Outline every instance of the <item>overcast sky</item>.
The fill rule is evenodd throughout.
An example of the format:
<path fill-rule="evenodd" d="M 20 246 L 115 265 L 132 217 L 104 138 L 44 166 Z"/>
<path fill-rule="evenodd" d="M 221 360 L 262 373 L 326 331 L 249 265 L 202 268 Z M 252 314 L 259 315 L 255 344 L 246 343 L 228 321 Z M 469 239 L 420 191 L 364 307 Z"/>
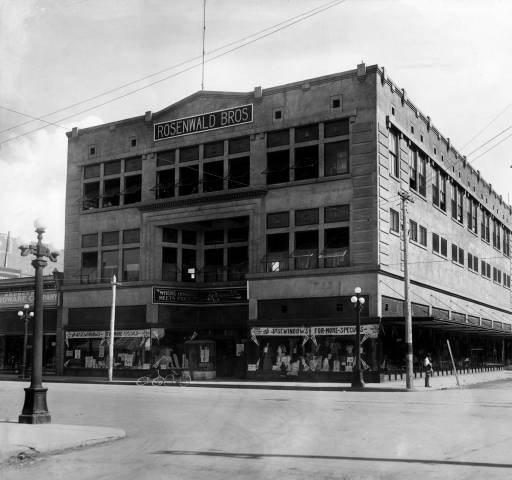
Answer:
<path fill-rule="evenodd" d="M 201 68 L 175 75 L 195 62 L 187 63 L 178 69 L 169 68 L 202 55 L 202 0 L 0 0 L 0 232 L 11 231 L 14 236 L 33 238 L 33 219 L 43 216 L 48 221 L 47 239 L 57 247 L 63 248 L 65 182 L 67 139 L 65 132 L 74 126 L 85 127 L 159 110 L 201 88 Z M 205 71 L 205 90 L 249 91 L 259 84 L 264 88 L 355 68 L 358 62 L 383 65 L 391 78 L 432 121 L 470 161 L 487 148 L 468 154 L 512 124 L 512 27 L 512 1 L 504 0 L 346 0 L 329 9 L 207 63 Z M 326 4 L 330 0 L 206 0 L 206 49 L 207 53 Z M 512 191 L 509 149 L 512 145 L 512 137 L 473 162 L 475 166 L 506 200 Z M 44 118 L 59 127 L 32 120 L 26 116 L 41 117 L 114 89 L 112 93 Z M 156 81 L 160 82 L 100 107 L 96 106 Z M 486 146 L 491 147 L 512 132 L 512 128 Z M 127 87 L 121 86 L 148 77 Z"/>

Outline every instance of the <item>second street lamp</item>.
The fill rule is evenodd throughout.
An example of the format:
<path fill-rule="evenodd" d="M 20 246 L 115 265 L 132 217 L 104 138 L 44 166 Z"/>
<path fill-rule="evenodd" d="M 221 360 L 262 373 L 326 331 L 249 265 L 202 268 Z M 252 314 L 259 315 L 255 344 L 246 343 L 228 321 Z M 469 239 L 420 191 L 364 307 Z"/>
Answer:
<path fill-rule="evenodd" d="M 356 314 L 357 319 L 356 326 L 356 363 L 355 368 L 353 372 L 352 379 L 352 387 L 362 388 L 365 386 L 363 376 L 363 372 L 361 366 L 361 340 L 360 329 L 361 331 L 360 313 L 362 306 L 365 302 L 365 299 L 360 295 L 361 291 L 361 287 L 355 287 L 355 295 L 351 297 L 351 302 L 353 303 Z"/>
<path fill-rule="evenodd" d="M 25 379 L 26 372 L 27 354 L 28 325 L 29 319 L 34 317 L 34 312 L 30 311 L 30 307 L 27 303 L 23 306 L 23 310 L 18 311 L 17 314 L 20 319 L 24 319 L 24 337 L 23 350 L 22 365 L 21 378 Z"/>

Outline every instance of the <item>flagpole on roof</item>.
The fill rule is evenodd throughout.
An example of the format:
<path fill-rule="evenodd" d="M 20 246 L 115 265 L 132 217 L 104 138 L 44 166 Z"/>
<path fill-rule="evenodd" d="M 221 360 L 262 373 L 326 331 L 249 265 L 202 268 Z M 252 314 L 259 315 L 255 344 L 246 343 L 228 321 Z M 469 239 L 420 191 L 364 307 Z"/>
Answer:
<path fill-rule="evenodd" d="M 206 0 L 203 0 L 203 23 L 202 44 L 202 75 L 201 90 L 204 90 L 204 70 L 205 50 L 205 33 L 206 29 L 205 18 Z"/>

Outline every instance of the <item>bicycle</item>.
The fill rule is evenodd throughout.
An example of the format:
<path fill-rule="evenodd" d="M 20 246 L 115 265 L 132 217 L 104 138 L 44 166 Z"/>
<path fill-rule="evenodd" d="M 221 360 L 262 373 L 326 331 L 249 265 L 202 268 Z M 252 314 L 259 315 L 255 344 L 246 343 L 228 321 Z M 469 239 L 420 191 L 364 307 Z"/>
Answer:
<path fill-rule="evenodd" d="M 143 376 L 137 379 L 136 381 L 136 385 L 149 385 L 160 386 L 164 385 L 165 379 L 161 374 L 160 376 L 160 370 L 156 368 L 156 373 L 158 374 L 154 377 L 148 376 Z"/>
<path fill-rule="evenodd" d="M 164 385 L 170 385 L 174 384 L 178 386 L 185 384 L 190 384 L 191 378 L 190 374 L 187 370 L 175 369 L 171 369 L 171 373 L 166 376 L 164 380 Z"/>

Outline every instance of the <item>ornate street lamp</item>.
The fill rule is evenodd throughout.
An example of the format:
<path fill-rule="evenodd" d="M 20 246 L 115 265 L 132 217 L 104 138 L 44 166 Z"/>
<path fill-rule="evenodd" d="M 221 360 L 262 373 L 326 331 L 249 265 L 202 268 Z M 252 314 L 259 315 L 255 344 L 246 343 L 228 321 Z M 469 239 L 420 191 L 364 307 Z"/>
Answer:
<path fill-rule="evenodd" d="M 27 349 L 28 329 L 28 325 L 29 319 L 34 317 L 34 312 L 30 311 L 30 307 L 27 303 L 23 306 L 23 310 L 18 311 L 17 314 L 20 319 L 24 319 L 24 332 L 23 355 L 21 376 L 22 379 L 25 379 L 26 367 Z"/>
<path fill-rule="evenodd" d="M 356 314 L 357 319 L 356 326 L 356 364 L 353 372 L 352 379 L 352 387 L 362 388 L 365 386 L 363 376 L 363 372 L 361 366 L 361 340 L 360 329 L 361 331 L 360 313 L 362 306 L 365 302 L 365 299 L 360 295 L 361 291 L 361 287 L 355 287 L 355 295 L 351 297 L 351 302 L 353 303 Z"/>
<path fill-rule="evenodd" d="M 51 417 L 48 411 L 46 399 L 46 395 L 47 389 L 42 387 L 43 328 L 43 270 L 47 265 L 46 256 L 51 262 L 56 262 L 58 253 L 50 251 L 49 247 L 42 243 L 43 234 L 46 229 L 46 225 L 39 219 L 34 222 L 35 231 L 37 234 L 37 244 L 25 245 L 19 246 L 22 256 L 33 254 L 35 257 L 31 264 L 35 270 L 35 294 L 34 301 L 35 319 L 33 327 L 32 370 L 30 387 L 25 388 L 25 399 L 22 413 L 19 417 L 19 423 L 39 424 L 51 422 Z"/>

